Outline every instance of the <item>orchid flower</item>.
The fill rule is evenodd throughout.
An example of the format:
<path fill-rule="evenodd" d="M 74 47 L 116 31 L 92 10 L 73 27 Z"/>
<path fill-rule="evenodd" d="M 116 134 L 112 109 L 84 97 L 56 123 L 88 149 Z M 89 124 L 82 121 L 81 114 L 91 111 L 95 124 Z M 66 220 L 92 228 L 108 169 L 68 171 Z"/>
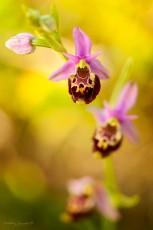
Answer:
<path fill-rule="evenodd" d="M 87 104 L 94 100 L 98 94 L 100 90 L 100 79 L 104 80 L 109 78 L 109 76 L 108 72 L 104 66 L 96 59 L 97 56 L 101 54 L 101 52 L 96 53 L 91 55 L 91 53 L 90 55 L 92 43 L 88 36 L 78 27 L 73 28 L 73 36 L 75 44 L 75 55 L 73 55 L 63 52 L 63 54 L 68 60 L 63 66 L 51 75 L 50 80 L 55 81 L 64 80 L 68 78 L 68 82 L 69 92 L 72 97 L 73 102 L 84 102 Z"/>
<path fill-rule="evenodd" d="M 114 206 L 111 200 L 108 192 L 105 187 L 100 184 L 92 178 L 90 177 L 83 177 L 83 178 L 71 180 L 68 184 L 68 191 L 70 196 L 69 197 L 67 205 L 65 214 L 63 216 L 63 220 L 71 221 L 75 221 L 86 216 L 90 216 L 94 211 L 98 212 L 103 216 L 104 216 L 109 219 L 114 221 L 118 219 L 120 216 L 118 212 Z"/>
<path fill-rule="evenodd" d="M 127 114 L 128 112 L 135 104 L 138 92 L 138 87 L 136 83 L 134 82 L 128 82 L 124 87 L 120 94 L 115 107 L 111 108 L 109 104 L 105 101 L 104 102 L 104 109 L 103 109 L 92 107 L 89 110 L 92 112 L 96 119 L 99 124 L 99 126 L 96 131 L 94 137 L 93 136 L 94 146 L 93 151 L 98 153 L 97 157 L 99 154 L 104 157 L 110 154 L 110 152 L 116 150 L 121 144 L 123 138 L 123 134 L 125 134 L 132 142 L 136 141 L 138 137 L 138 133 L 131 121 L 136 118 L 137 118 L 137 115 L 129 115 Z"/>
<path fill-rule="evenodd" d="M 32 46 L 31 43 L 31 39 L 35 38 L 34 37 L 34 35 L 29 33 L 20 33 L 6 41 L 5 46 L 14 52 L 21 55 L 30 54 L 34 52 L 35 50 L 35 46 Z"/>

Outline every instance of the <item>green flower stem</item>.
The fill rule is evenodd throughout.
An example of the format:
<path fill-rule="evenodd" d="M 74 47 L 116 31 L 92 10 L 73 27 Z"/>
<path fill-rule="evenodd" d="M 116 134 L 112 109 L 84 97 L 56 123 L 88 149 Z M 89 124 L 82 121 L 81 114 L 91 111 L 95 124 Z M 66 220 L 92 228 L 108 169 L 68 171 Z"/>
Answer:
<path fill-rule="evenodd" d="M 119 192 L 116 183 L 114 172 L 113 165 L 111 157 L 106 157 L 106 159 L 104 159 L 104 163 L 105 177 L 105 181 L 106 185 L 110 192 L 110 193 L 115 195 L 115 196 L 120 193 Z M 124 84 L 128 77 L 133 63 L 132 58 L 129 58 L 126 62 L 122 69 L 121 74 L 115 87 L 113 91 L 112 95 L 110 99 L 110 105 L 113 106 L 114 106 L 118 97 L 119 93 L 121 90 Z"/>
<path fill-rule="evenodd" d="M 49 48 L 51 48 L 49 44 L 45 39 L 39 38 L 35 38 L 31 40 L 31 45 L 36 46 L 44 47 Z"/>
<path fill-rule="evenodd" d="M 113 222 L 105 218 L 104 217 L 103 222 L 102 229 L 100 230 L 116 230 L 116 222 Z"/>
<path fill-rule="evenodd" d="M 104 164 L 105 178 L 105 182 L 106 186 L 112 194 L 113 193 L 115 192 L 118 191 L 115 177 L 113 163 L 111 157 L 107 157 L 103 160 Z"/>
<path fill-rule="evenodd" d="M 113 163 L 111 157 L 107 157 L 107 158 L 103 160 L 104 164 L 105 178 L 105 184 L 109 192 L 112 199 L 113 203 L 116 208 L 129 208 L 134 206 L 138 204 L 139 202 L 139 196 L 135 195 L 131 197 L 126 196 L 121 193 L 117 185 L 114 170 Z M 115 223 L 112 223 L 112 225 L 115 225 Z M 105 228 L 103 229 L 105 230 Z M 111 228 L 109 229 L 111 230 Z M 106 224 L 107 226 L 107 223 Z"/>
<path fill-rule="evenodd" d="M 52 47 L 50 45 L 49 42 L 46 42 L 48 41 L 42 38 L 35 38 L 31 40 L 31 45 L 36 46 L 50 48 Z M 67 61 L 67 58 L 60 52 L 55 51 L 66 61 Z"/>
<path fill-rule="evenodd" d="M 121 207 L 131 207 L 138 203 L 138 197 L 134 197 L 128 198 L 121 194 L 117 185 L 115 176 L 114 171 L 113 163 L 111 157 L 107 157 L 102 161 L 104 162 L 105 180 L 105 184 L 107 188 L 110 193 L 112 200 L 116 208 Z M 116 101 L 120 92 L 128 77 L 131 70 L 132 64 L 133 63 L 132 58 L 129 58 L 126 62 L 121 72 L 121 74 L 115 87 L 113 91 L 112 95 L 110 99 L 110 104 L 111 106 L 115 106 Z M 104 219 L 103 222 L 103 230 L 115 230 L 116 228 L 116 223 L 114 222 L 109 221 L 108 219 Z"/>
<path fill-rule="evenodd" d="M 114 171 L 113 163 L 111 157 L 107 157 L 103 159 L 105 175 L 105 184 L 109 192 L 114 203 L 115 206 L 116 201 L 115 203 L 117 196 L 118 198 L 119 193 L 118 188 L 116 182 Z M 111 221 L 108 219 L 104 218 L 102 219 L 101 230 L 116 230 L 116 222 Z"/>
<path fill-rule="evenodd" d="M 60 52 L 56 52 L 63 58 L 63 60 L 67 61 L 69 59 L 63 55 L 64 54 Z"/>
<path fill-rule="evenodd" d="M 114 106 L 118 97 L 119 93 L 121 90 L 123 86 L 129 75 L 132 65 L 133 61 L 132 58 L 129 58 L 126 62 L 121 72 L 121 74 L 115 87 L 113 91 L 112 95 L 110 99 L 110 105 L 113 106 Z M 111 193 L 114 193 L 115 191 L 115 194 L 119 192 L 118 191 L 115 178 L 113 166 L 112 161 L 110 157 L 106 157 L 108 158 L 104 159 L 105 166 L 104 168 L 105 172 L 105 176 L 106 184 Z"/>

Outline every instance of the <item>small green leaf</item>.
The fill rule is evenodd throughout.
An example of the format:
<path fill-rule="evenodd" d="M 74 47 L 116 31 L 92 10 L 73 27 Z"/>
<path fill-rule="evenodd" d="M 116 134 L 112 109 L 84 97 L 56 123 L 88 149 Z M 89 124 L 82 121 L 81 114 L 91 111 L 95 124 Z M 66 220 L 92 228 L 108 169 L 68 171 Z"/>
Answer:
<path fill-rule="evenodd" d="M 56 40 L 60 43 L 62 44 L 61 39 L 59 33 L 58 34 L 55 30 L 53 33 L 52 31 L 52 34 L 55 39 Z"/>
<path fill-rule="evenodd" d="M 58 28 L 59 23 L 58 14 L 55 6 L 53 5 L 51 10 L 51 14 L 49 15 L 50 14 L 42 15 L 41 17 L 39 10 L 31 8 L 28 7 L 24 5 L 22 7 L 26 15 L 26 16 L 34 27 L 36 28 L 36 34 L 39 36 L 33 39 L 32 39 L 31 43 L 33 46 L 37 46 L 46 47 L 50 48 L 56 51 L 61 53 L 63 52 L 67 52 L 63 44 L 62 44 L 60 36 L 57 30 Z"/>
<path fill-rule="evenodd" d="M 38 35 L 39 36 L 44 39 L 45 39 L 48 44 L 50 48 L 58 52 L 66 52 L 66 50 L 64 46 L 56 40 L 53 34 L 51 33 L 44 32 L 43 30 L 38 30 L 36 31 Z"/>
<path fill-rule="evenodd" d="M 114 191 L 112 192 L 111 190 L 110 194 L 112 201 L 114 204 L 116 208 L 130 208 L 136 206 L 139 202 L 140 198 L 139 200 L 139 196 L 135 195 L 136 196 L 129 197 L 124 195 L 118 191 Z"/>
<path fill-rule="evenodd" d="M 121 194 L 120 196 L 120 200 L 119 207 L 130 208 L 136 206 L 139 202 L 140 199 L 138 195 L 132 196 L 133 197 L 128 197 L 124 195 Z"/>
<path fill-rule="evenodd" d="M 50 45 L 53 50 L 60 52 L 66 52 L 66 50 L 64 46 L 62 44 L 55 40 L 53 36 L 51 35 L 46 35 L 46 38 Z"/>
<path fill-rule="evenodd" d="M 51 10 L 51 16 L 55 19 L 56 23 L 57 29 L 59 28 L 59 18 L 56 6 L 54 5 L 52 5 Z"/>

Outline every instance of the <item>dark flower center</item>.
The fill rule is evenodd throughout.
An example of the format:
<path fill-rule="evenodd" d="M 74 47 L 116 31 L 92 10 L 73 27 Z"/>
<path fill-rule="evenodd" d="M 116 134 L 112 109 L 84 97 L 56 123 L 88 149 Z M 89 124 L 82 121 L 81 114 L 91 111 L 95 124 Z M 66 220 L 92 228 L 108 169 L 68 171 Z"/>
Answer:
<path fill-rule="evenodd" d="M 67 214 L 68 214 L 71 220 L 75 221 L 85 216 L 90 215 L 90 214 L 93 210 L 95 207 L 95 201 L 93 197 L 91 196 L 84 195 L 80 196 L 70 196 L 68 202 L 66 209 Z"/>
<path fill-rule="evenodd" d="M 122 141 L 123 136 L 121 130 L 120 125 L 118 120 L 114 118 L 108 120 L 106 124 L 102 126 L 97 129 L 93 138 L 94 144 L 93 152 L 97 152 L 104 157 L 110 154 L 111 152 L 116 150 L 120 145 Z"/>
<path fill-rule="evenodd" d="M 86 67 L 82 68 L 78 67 L 77 72 L 77 76 L 81 78 L 84 78 L 89 77 L 89 69 Z"/>
<path fill-rule="evenodd" d="M 83 102 L 87 104 L 94 100 L 98 94 L 100 90 L 100 81 L 98 76 L 92 73 L 91 72 L 90 67 L 83 59 L 76 67 L 76 72 L 74 75 L 70 75 L 68 79 L 69 92 L 74 102 Z"/>
<path fill-rule="evenodd" d="M 109 122 L 107 125 L 107 126 L 102 128 L 100 132 L 101 132 L 101 136 L 105 136 L 106 138 L 111 139 L 112 137 L 113 135 L 114 137 L 117 131 L 117 127 L 116 126 L 112 126 Z"/>

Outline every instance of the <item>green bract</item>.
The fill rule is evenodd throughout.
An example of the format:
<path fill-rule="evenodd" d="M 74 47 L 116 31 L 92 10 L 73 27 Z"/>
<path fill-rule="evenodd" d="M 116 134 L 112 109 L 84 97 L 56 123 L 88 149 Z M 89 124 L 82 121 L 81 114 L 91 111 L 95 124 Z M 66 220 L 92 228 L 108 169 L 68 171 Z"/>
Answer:
<path fill-rule="evenodd" d="M 37 36 L 31 41 L 31 44 L 35 46 L 38 46 L 50 48 L 58 52 L 66 52 L 66 50 L 61 41 L 61 39 L 58 31 L 59 25 L 58 14 L 55 6 L 53 5 L 51 8 L 51 14 L 41 15 L 39 10 L 32 8 L 26 7 L 28 6 L 23 6 L 23 9 L 26 15 L 26 16 L 32 25 L 33 26 L 35 27 L 35 31 Z"/>

